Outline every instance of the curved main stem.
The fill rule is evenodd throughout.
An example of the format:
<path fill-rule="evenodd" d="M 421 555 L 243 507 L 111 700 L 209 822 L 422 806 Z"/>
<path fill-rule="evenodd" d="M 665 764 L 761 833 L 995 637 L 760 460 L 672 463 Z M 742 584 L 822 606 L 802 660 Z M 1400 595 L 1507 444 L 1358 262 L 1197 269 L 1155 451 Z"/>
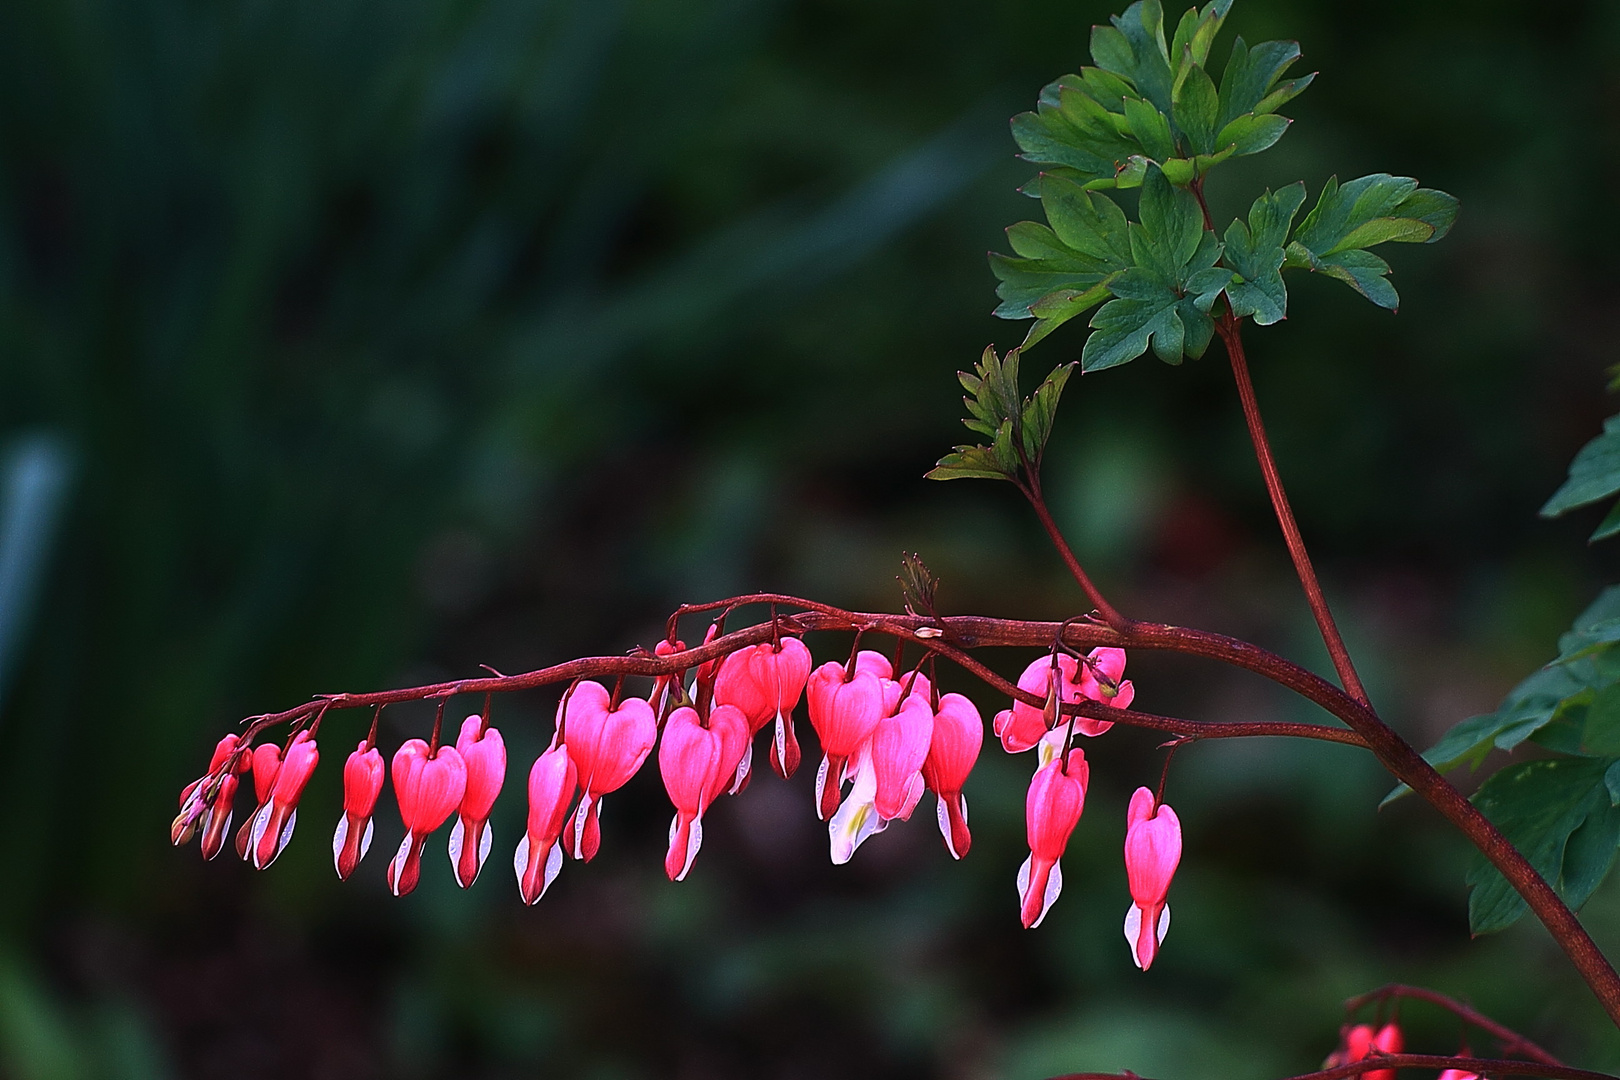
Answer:
<path fill-rule="evenodd" d="M 1268 494 L 1284 536 L 1287 547 L 1314 618 L 1341 682 L 1347 692 L 1361 704 L 1367 705 L 1369 700 L 1332 615 L 1295 519 L 1266 434 L 1248 369 L 1238 321 L 1227 311 L 1216 321 L 1216 328 L 1228 354 L 1247 426 Z"/>

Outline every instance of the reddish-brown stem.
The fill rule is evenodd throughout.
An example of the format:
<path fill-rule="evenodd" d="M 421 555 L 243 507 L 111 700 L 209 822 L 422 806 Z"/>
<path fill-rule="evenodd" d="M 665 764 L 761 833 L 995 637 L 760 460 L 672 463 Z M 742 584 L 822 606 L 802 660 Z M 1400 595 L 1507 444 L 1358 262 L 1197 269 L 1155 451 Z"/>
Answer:
<path fill-rule="evenodd" d="M 1125 634 L 1133 624 L 1110 604 L 1084 570 L 1050 513 L 1041 490 L 1038 473 L 1030 469 L 1030 484 L 1023 489 L 1042 525 L 1068 569 L 1104 622 L 1117 631 Z"/>
<path fill-rule="evenodd" d="M 699 608 L 770 602 L 809 610 L 726 635 L 705 644 L 663 657 L 638 655 L 585 658 L 514 676 L 468 679 L 379 693 L 326 695 L 284 712 L 251 718 L 245 739 L 273 724 L 301 722 L 323 708 L 367 707 L 460 694 L 532 689 L 560 682 L 614 675 L 654 677 L 676 673 L 777 634 L 820 630 L 871 631 L 906 636 L 960 664 L 963 650 L 994 646 L 1049 649 L 1056 638 L 1075 648 L 1110 646 L 1166 650 L 1205 657 L 1255 672 L 1309 699 L 1343 721 L 1395 777 L 1412 788 L 1466 835 L 1515 888 L 1564 949 L 1616 1025 L 1620 1027 L 1620 978 L 1567 906 L 1493 824 L 1364 703 L 1296 664 L 1247 642 L 1213 633 L 1163 624 L 1136 622 L 1123 632 L 1095 623 L 1009 620 L 965 615 L 943 618 L 851 612 L 781 594 L 754 594 Z M 1197 737 L 1273 734 L 1304 735 L 1351 743 L 1333 728 L 1260 722 L 1222 730 L 1083 701 L 1073 711 L 1101 710 L 1101 717 Z M 997 678 L 993 685 L 1036 706 L 1043 704 Z M 987 670 L 975 661 L 969 669 L 982 676 Z"/>
<path fill-rule="evenodd" d="M 1344 688 L 1359 702 L 1366 706 L 1369 700 L 1331 613 L 1293 514 L 1266 435 L 1246 361 L 1238 320 L 1227 310 L 1216 320 L 1216 329 L 1227 351 L 1245 419 L 1266 487 L 1293 563 L 1320 633 Z"/>
<path fill-rule="evenodd" d="M 1343 1080 L 1381 1069 L 1416 1068 L 1430 1070 L 1456 1069 L 1478 1075 L 1502 1076 L 1507 1075 L 1546 1077 L 1550 1080 L 1616 1080 L 1609 1074 L 1531 1061 L 1403 1053 L 1390 1055 L 1375 1054 L 1360 1061 L 1290 1077 L 1286 1080 Z M 1081 1073 L 1063 1074 L 1051 1080 L 1147 1080 L 1133 1073 Z"/>
<path fill-rule="evenodd" d="M 1498 1041 L 1504 1053 L 1520 1055 L 1543 1064 L 1562 1067 L 1564 1063 L 1526 1037 L 1457 1000 L 1435 990 L 1402 984 L 1390 984 L 1350 999 L 1345 1002 L 1346 1013 L 1352 1014 L 1369 1004 L 1396 998 L 1419 1000 L 1436 1005 L 1450 1012 L 1468 1024 L 1489 1034 Z"/>

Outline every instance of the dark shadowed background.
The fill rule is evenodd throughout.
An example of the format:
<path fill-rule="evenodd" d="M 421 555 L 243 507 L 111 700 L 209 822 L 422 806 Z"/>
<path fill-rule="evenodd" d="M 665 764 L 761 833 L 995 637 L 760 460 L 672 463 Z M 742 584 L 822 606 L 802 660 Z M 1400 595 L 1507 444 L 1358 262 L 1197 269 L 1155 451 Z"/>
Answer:
<path fill-rule="evenodd" d="M 918 550 L 942 578 L 944 610 L 1033 617 L 1078 614 L 1081 600 L 1009 487 L 920 479 L 961 432 L 955 371 L 1024 329 L 998 320 L 984 252 L 1032 214 L 1005 121 L 1078 64 L 1107 4 L 704 0 L 12 0 L 0 7 L 0 450 L 6 483 L 0 627 L 0 1072 L 7 1077 L 1039 1077 L 1089 1067 L 1179 1078 L 1266 1078 L 1311 1069 L 1334 1045 L 1342 997 L 1397 978 L 1463 995 L 1582 1065 L 1620 1067 L 1620 1040 L 1546 936 L 1532 925 L 1470 943 L 1464 914 L 1465 843 L 1415 800 L 1374 812 L 1390 781 L 1356 751 L 1320 744 L 1218 743 L 1179 755 L 1167 790 L 1187 829 L 1166 952 L 1143 976 L 1122 942 L 1124 800 L 1160 770 L 1151 735 L 1120 729 L 1090 745 L 1094 789 L 1066 860 L 1066 893 L 1040 930 L 1020 930 L 1014 889 L 1029 763 L 988 746 L 969 787 L 975 846 L 952 864 L 925 807 L 834 869 L 809 799 L 813 768 L 717 805 L 694 874 L 676 886 L 661 871 L 668 807 L 652 768 L 609 801 L 599 859 L 569 866 L 539 907 L 523 908 L 508 869 L 528 763 L 550 734 L 551 694 L 496 700 L 513 761 L 484 878 L 462 895 L 435 839 L 418 893 L 395 901 L 381 880 L 400 827 L 387 793 L 371 858 L 340 886 L 328 854 L 342 759 L 370 718 L 332 714 L 294 843 L 268 874 L 167 846 L 176 794 L 235 720 L 327 690 L 363 690 L 650 645 L 671 606 L 764 587 L 892 611 L 900 552 Z M 1255 378 L 1296 508 L 1378 705 L 1417 743 L 1496 702 L 1615 570 L 1614 552 L 1583 545 L 1595 514 L 1548 524 L 1534 514 L 1607 411 L 1603 370 L 1615 356 L 1620 10 L 1611 5 L 1238 2 L 1223 38 L 1297 37 L 1321 79 L 1286 111 L 1298 121 L 1275 151 L 1218 173 L 1210 194 L 1222 221 L 1265 186 L 1390 170 L 1458 194 L 1464 215 L 1444 244 L 1391 251 L 1404 306 L 1392 317 L 1332 281 L 1297 281 L 1288 323 L 1250 335 Z M 1057 513 L 1111 597 L 1130 614 L 1241 634 L 1326 668 L 1276 535 L 1219 348 L 1178 370 L 1149 359 L 1070 383 L 1048 473 Z M 1142 707 L 1204 718 L 1315 717 L 1250 676 L 1145 653 L 1130 660 Z M 1611 883 L 1586 909 L 1600 944 L 1620 949 L 1620 894 Z M 1413 1008 L 1409 1046 L 1455 1051 L 1456 1025 Z M 1078 322 L 1028 356 L 1031 376 L 1079 354 Z M 427 729 L 428 710 L 385 713 L 384 749 Z M 812 640 L 820 658 L 844 655 L 847 638 Z"/>

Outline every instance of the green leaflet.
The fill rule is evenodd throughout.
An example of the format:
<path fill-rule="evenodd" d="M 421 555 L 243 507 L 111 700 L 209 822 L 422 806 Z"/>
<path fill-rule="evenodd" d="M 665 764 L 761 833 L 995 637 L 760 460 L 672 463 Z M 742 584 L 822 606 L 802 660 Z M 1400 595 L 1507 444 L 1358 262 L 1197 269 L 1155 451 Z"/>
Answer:
<path fill-rule="evenodd" d="M 1149 168 L 1141 200 L 1141 223 L 1129 225 L 1133 264 L 1110 281 L 1109 286 L 1115 297 L 1101 308 L 1090 321 L 1094 331 L 1084 346 L 1081 363 L 1083 372 L 1100 370 L 1133 360 L 1151 348 L 1166 363 L 1179 364 L 1185 355 L 1200 357 L 1215 333 L 1208 312 L 1223 288 L 1233 279 L 1231 271 L 1215 265 L 1222 249 L 1214 234 L 1205 230 L 1195 198 L 1185 190 L 1173 187 L 1158 168 Z"/>
<path fill-rule="evenodd" d="M 1539 511 L 1543 518 L 1557 517 L 1572 509 L 1606 498 L 1620 491 L 1620 414 L 1605 420 L 1603 432 L 1585 445 L 1578 453 L 1570 466 L 1568 478 Z M 1602 521 L 1589 540 L 1596 541 L 1620 533 L 1620 503 Z"/>
<path fill-rule="evenodd" d="M 1379 173 L 1338 185 L 1337 178 L 1329 178 L 1316 204 L 1299 227 L 1286 250 L 1286 265 L 1307 268 L 1345 282 L 1379 306 L 1394 310 L 1398 304 L 1397 292 L 1387 279 L 1389 264 L 1365 249 L 1388 241 L 1433 242 L 1445 236 L 1456 218 L 1457 199 L 1441 191 L 1419 188 L 1416 180 Z"/>
<path fill-rule="evenodd" d="M 1305 198 L 1304 183 L 1295 183 L 1275 193 L 1265 192 L 1250 208 L 1248 224 L 1235 220 L 1226 231 L 1224 261 L 1234 272 L 1234 280 L 1225 287 L 1232 313 L 1239 318 L 1252 316 L 1258 325 L 1268 325 L 1286 317 L 1287 294 L 1281 271 L 1285 259 L 1284 244 L 1293 220 Z"/>
<path fill-rule="evenodd" d="M 993 347 L 987 347 L 973 373 L 959 372 L 959 380 L 969 395 L 963 399 L 969 414 L 962 423 L 972 431 L 990 437 L 990 445 L 960 445 L 944 456 L 926 476 L 932 479 L 984 478 L 1017 481 L 1025 462 L 1038 468 L 1054 422 L 1059 399 L 1074 366 L 1070 363 L 1056 367 L 1030 397 L 1021 397 L 1019 387 L 1020 349 L 1012 349 L 1003 357 L 998 357 Z"/>
<path fill-rule="evenodd" d="M 1105 195 L 1089 192 L 1069 179 L 1045 176 L 1036 183 L 1051 227 L 1029 222 L 1018 223 L 1007 230 L 1016 257 L 991 253 L 991 268 L 1001 281 L 997 291 L 1003 303 L 994 312 L 1002 318 L 1037 318 L 1023 345 L 1029 348 L 1057 327 L 1109 296 L 1108 283 L 1131 263 L 1130 241 L 1124 212 Z"/>
<path fill-rule="evenodd" d="M 1502 769 L 1483 785 L 1472 800 L 1573 909 L 1582 905 L 1611 870 L 1620 838 L 1620 809 L 1616 808 L 1606 775 L 1617 763 L 1615 759 L 1565 758 L 1517 763 Z M 1526 904 L 1497 870 L 1477 854 L 1466 879 L 1472 890 L 1469 903 L 1470 926 L 1474 934 L 1493 932 L 1509 926 L 1526 912 Z"/>
<path fill-rule="evenodd" d="M 1165 43 L 1163 10 L 1158 0 L 1142 0 L 1091 33 L 1091 52 L 1095 65 L 1043 87 L 1035 111 L 1014 117 L 1013 133 L 1025 160 L 1058 167 L 1077 183 L 1090 188 L 1129 188 L 1141 184 L 1147 162 L 1157 163 L 1173 184 L 1185 186 L 1230 157 L 1258 153 L 1278 141 L 1290 122 L 1270 114 L 1309 85 L 1310 76 L 1279 85 L 1280 73 L 1300 55 L 1294 42 L 1268 42 L 1251 50 L 1239 40 L 1218 89 L 1206 67 L 1211 47 L 1232 2 L 1220 0 L 1184 12 L 1170 43 Z"/>

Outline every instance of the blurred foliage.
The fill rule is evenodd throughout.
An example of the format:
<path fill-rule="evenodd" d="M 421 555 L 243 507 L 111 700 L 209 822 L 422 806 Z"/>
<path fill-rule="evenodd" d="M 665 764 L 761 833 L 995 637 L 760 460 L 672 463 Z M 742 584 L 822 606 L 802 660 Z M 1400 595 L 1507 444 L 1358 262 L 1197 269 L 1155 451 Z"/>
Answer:
<path fill-rule="evenodd" d="M 1081 60 L 1106 4 L 699 0 L 12 1 L 0 21 L 0 440 L 53 439 L 74 469 L 2 708 L 0 1069 L 15 1077 L 106 1076 L 1040 1076 L 1083 1066 L 1174 1077 L 1278 1075 L 1311 1067 L 1333 1045 L 1339 998 L 1395 978 L 1458 993 L 1583 1065 L 1620 1065 L 1620 1039 L 1534 926 L 1470 943 L 1462 896 L 1463 844 L 1413 800 L 1374 815 L 1386 778 L 1341 747 L 1227 743 L 1178 756 L 1169 792 L 1188 829 L 1168 950 L 1144 977 L 1121 942 L 1123 797 L 1159 767 L 1151 737 L 1118 731 L 1095 744 L 1094 792 L 1067 859 L 1066 894 L 1039 932 L 1018 930 L 1014 901 L 1027 763 L 988 751 L 967 789 L 976 833 L 972 856 L 951 866 L 926 819 L 887 832 L 835 873 L 802 775 L 716 807 L 702 859 L 678 887 L 658 872 L 667 810 L 650 773 L 614 798 L 597 861 L 569 867 L 540 907 L 524 910 L 498 864 L 464 896 L 439 862 L 407 901 L 387 898 L 377 855 L 341 888 L 326 861 L 338 770 L 317 773 L 293 845 L 266 876 L 165 846 L 174 796 L 234 719 L 320 691 L 415 681 L 490 663 L 506 671 L 652 640 L 670 604 L 764 586 L 892 609 L 900 551 L 918 550 L 940 577 L 940 610 L 1071 615 L 1078 602 L 1034 526 L 1000 485 L 924 485 L 958 415 L 954 372 L 1019 330 L 995 319 L 984 253 L 1026 208 L 1005 120 Z M 1522 7 L 1240 1 L 1228 21 L 1246 39 L 1299 38 L 1317 79 L 1262 174 L 1234 157 L 1207 192 L 1218 221 L 1241 215 L 1275 168 L 1309 186 L 1386 167 L 1458 194 L 1466 211 L 1448 244 L 1406 253 L 1397 318 L 1326 282 L 1303 280 L 1250 356 L 1285 478 L 1375 699 L 1418 742 L 1493 704 L 1615 570 L 1580 515 L 1549 525 L 1534 513 L 1604 417 L 1618 246 L 1606 180 L 1620 164 L 1620 12 L 1593 2 L 1533 20 Z M 1280 550 L 1219 357 L 1173 372 L 1142 363 L 1072 383 L 1047 453 L 1048 495 L 1126 612 L 1236 632 L 1324 667 Z M 1132 656 L 1143 707 L 1203 717 L 1311 715 L 1250 680 L 1171 657 Z M 496 702 L 516 763 L 550 735 L 548 698 Z M 1620 949 L 1620 897 L 1607 887 L 1585 909 L 1600 944 Z M 1053 331 L 1030 383 L 1080 354 L 1083 326 Z M 1450 1050 L 1455 1027 L 1413 1010 L 1411 1044 Z M 498 849 L 516 836 L 522 808 L 510 795 L 496 810 Z M 403 708 L 385 718 L 389 746 L 430 718 Z M 366 718 L 324 727 L 329 766 Z"/>

